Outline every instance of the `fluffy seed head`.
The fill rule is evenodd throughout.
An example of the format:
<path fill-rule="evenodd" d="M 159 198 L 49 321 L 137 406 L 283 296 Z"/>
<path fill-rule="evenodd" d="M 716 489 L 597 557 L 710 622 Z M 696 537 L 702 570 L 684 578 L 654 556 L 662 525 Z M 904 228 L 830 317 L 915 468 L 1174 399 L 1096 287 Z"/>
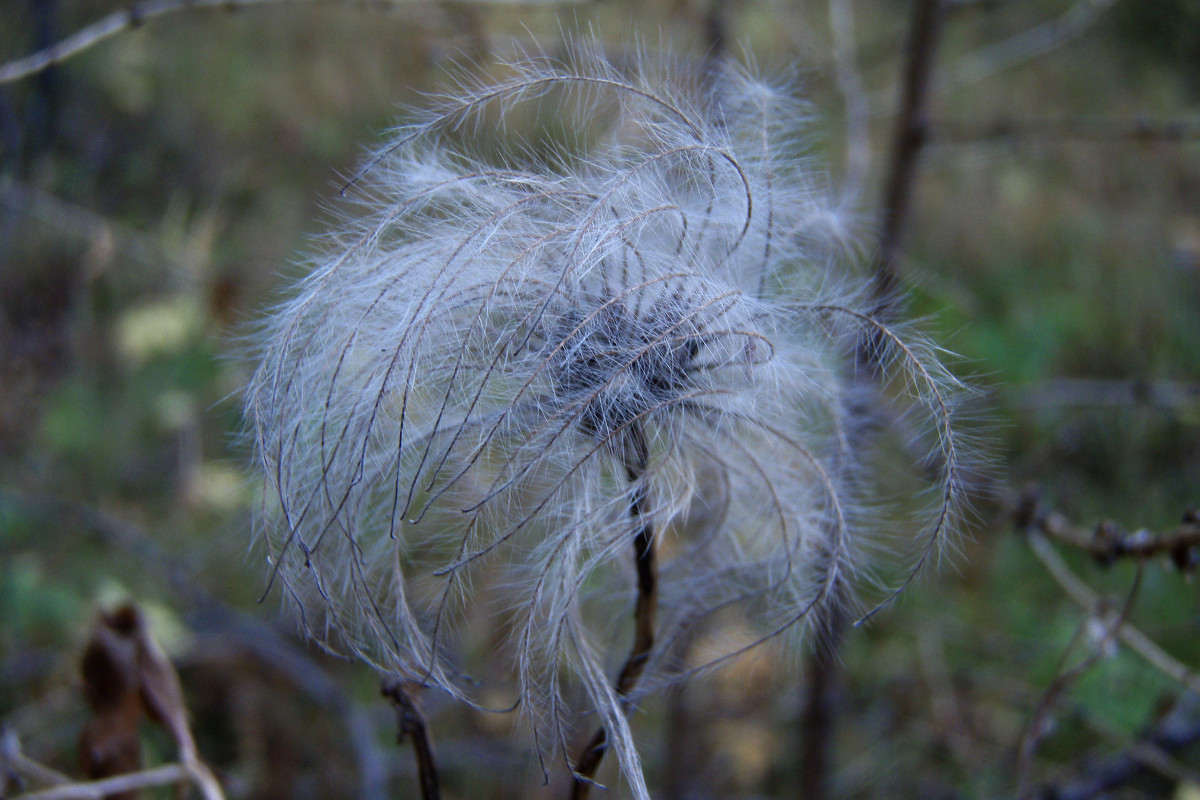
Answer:
<path fill-rule="evenodd" d="M 269 487 L 263 530 L 272 570 L 316 639 L 479 705 L 522 708 L 541 753 L 568 752 L 574 726 L 604 724 L 635 795 L 648 797 L 613 675 L 628 648 L 636 581 L 631 544 L 640 531 L 652 529 L 659 556 L 659 616 L 640 692 L 739 653 L 747 642 L 792 639 L 842 601 L 877 529 L 901 524 L 868 499 L 880 485 L 856 421 L 864 383 L 854 375 L 854 348 L 869 341 L 891 387 L 933 434 L 932 514 L 910 519 L 917 570 L 955 524 L 961 454 L 950 416 L 955 384 L 928 346 L 875 320 L 849 262 L 837 208 L 794 138 L 804 125 L 799 106 L 747 74 L 729 72 L 702 89 L 676 77 L 668 66 L 616 68 L 589 45 L 560 60 L 532 56 L 508 65 L 509 76 L 492 84 L 463 84 L 395 134 L 358 183 L 361 211 L 335 235 L 309 275 L 265 323 L 260 367 L 248 393 L 248 409 Z M 509 146 L 488 130 L 538 112 L 553 115 L 575 138 L 556 144 Z"/>

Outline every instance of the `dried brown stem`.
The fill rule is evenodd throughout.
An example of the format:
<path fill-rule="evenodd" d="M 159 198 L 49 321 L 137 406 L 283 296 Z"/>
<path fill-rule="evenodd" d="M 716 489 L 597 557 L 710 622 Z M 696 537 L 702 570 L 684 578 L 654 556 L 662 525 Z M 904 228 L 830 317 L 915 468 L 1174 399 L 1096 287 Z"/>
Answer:
<path fill-rule="evenodd" d="M 395 679 L 384 680 L 382 694 L 391 701 L 396 711 L 398 726 L 398 742 L 402 744 L 407 739 L 411 739 L 417 763 L 422 800 L 440 800 L 440 786 L 439 775 L 426 720 L 415 693 L 420 688 L 416 683 Z"/>
<path fill-rule="evenodd" d="M 839 597 L 831 604 L 828 618 L 825 622 L 820 648 L 809 657 L 807 667 L 807 694 L 802 718 L 803 738 L 801 743 L 800 762 L 801 797 L 807 800 L 822 800 L 829 796 L 829 769 L 837 719 L 837 695 L 839 688 L 839 652 L 846 625 L 846 617 Z"/>
<path fill-rule="evenodd" d="M 845 107 L 846 155 L 846 168 L 843 182 L 846 195 L 854 200 L 858 199 L 870 168 L 871 154 L 869 102 L 857 64 L 857 47 L 853 8 L 849 0 L 829 0 L 829 16 L 833 48 L 833 63 L 835 79 Z"/>
<path fill-rule="evenodd" d="M 1039 531 L 1049 537 L 1089 554 L 1101 563 L 1107 565 L 1124 558 L 1143 560 L 1158 556 L 1169 556 L 1178 568 L 1185 572 L 1193 572 L 1200 561 L 1200 516 L 1193 508 L 1185 512 L 1181 524 L 1173 530 L 1156 534 L 1144 528 L 1129 533 L 1112 520 L 1103 520 L 1090 529 L 1078 526 L 1061 514 L 1044 508 L 1040 503 L 1037 488 L 1029 487 L 1021 494 L 1016 511 L 1016 524 L 1023 529 Z"/>
<path fill-rule="evenodd" d="M 84 534 L 139 559 L 156 574 L 164 577 L 175 599 L 192 608 L 183 615 L 190 628 L 208 641 L 204 647 L 197 648 L 192 657 L 207 658 L 231 648 L 279 672 L 308 697 L 342 716 L 359 765 L 359 800 L 376 800 L 383 796 L 384 769 L 370 718 L 315 661 L 278 629 L 242 612 L 230 608 L 199 584 L 194 565 L 166 553 L 148 532 L 132 522 L 91 506 L 48 495 L 36 495 L 0 488 L 0 504 L 7 502 L 47 523 L 46 528 L 62 535 Z"/>
<path fill-rule="evenodd" d="M 628 712 L 628 699 L 642 674 L 654 644 L 654 629 L 657 607 L 657 563 L 653 527 L 646 521 L 633 539 L 638 589 L 635 611 L 635 633 L 630 655 L 623 666 L 615 685 L 616 693 L 621 699 L 622 711 Z M 582 752 L 574 769 L 575 778 L 571 793 L 572 800 L 586 800 L 607 747 L 607 728 L 600 726 Z M 644 486 L 638 482 L 647 465 L 648 452 L 644 434 L 635 425 L 631 430 L 631 454 L 626 464 L 626 473 L 634 489 L 630 502 L 630 515 L 636 519 L 643 519 L 648 506 Z"/>

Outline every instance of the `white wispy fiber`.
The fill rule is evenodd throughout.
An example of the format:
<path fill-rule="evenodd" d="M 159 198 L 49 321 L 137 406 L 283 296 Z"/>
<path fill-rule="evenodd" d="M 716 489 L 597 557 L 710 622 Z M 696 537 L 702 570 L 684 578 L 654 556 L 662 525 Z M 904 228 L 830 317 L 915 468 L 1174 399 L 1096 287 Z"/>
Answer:
<path fill-rule="evenodd" d="M 864 544 L 904 527 L 895 509 L 872 501 L 877 479 L 850 420 L 864 383 L 855 376 L 855 347 L 869 341 L 895 401 L 915 409 L 932 442 L 925 514 L 909 521 L 914 573 L 956 524 L 961 453 L 951 422 L 955 383 L 929 346 L 874 319 L 864 279 L 851 276 L 841 214 L 796 139 L 805 119 L 798 103 L 752 76 L 733 71 L 693 85 L 666 65 L 615 67 L 591 44 L 560 60 L 536 55 L 508 65 L 504 80 L 463 86 L 438 99 L 374 158 L 357 186 L 361 206 L 305 279 L 264 324 L 261 366 L 248 392 L 248 409 L 269 486 L 264 532 L 273 574 L 298 607 L 310 634 L 331 647 L 481 706 L 500 696 L 527 715 L 539 754 L 570 754 L 579 733 L 603 724 L 635 796 L 649 797 L 613 675 L 630 648 L 636 591 L 633 541 L 650 531 L 659 563 L 655 645 L 630 705 L 658 685 L 737 654 L 747 641 L 790 640 L 821 619 L 863 567 Z M 570 134 L 556 144 L 504 146 L 500 128 L 539 114 Z"/>

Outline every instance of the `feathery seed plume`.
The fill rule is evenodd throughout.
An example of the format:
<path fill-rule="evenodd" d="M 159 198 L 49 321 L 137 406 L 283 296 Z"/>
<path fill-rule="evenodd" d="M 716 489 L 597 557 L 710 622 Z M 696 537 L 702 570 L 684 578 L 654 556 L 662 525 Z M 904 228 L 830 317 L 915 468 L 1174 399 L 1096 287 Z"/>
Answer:
<path fill-rule="evenodd" d="M 360 184 L 362 214 L 341 231 L 297 291 L 265 321 L 262 360 L 247 403 L 270 492 L 264 530 L 272 572 L 301 611 L 308 632 L 329 646 L 482 707 L 498 695 L 526 714 L 540 753 L 570 754 L 579 727 L 603 726 L 636 797 L 649 798 L 624 710 L 646 691 L 698 668 L 694 642 L 724 627 L 742 632 L 733 642 L 796 639 L 835 602 L 844 602 L 877 528 L 899 524 L 868 496 L 878 481 L 852 427 L 862 383 L 855 378 L 855 346 L 872 341 L 875 359 L 934 434 L 931 516 L 910 521 L 917 571 L 957 522 L 961 452 L 951 418 L 957 385 L 928 345 L 873 318 L 864 279 L 851 275 L 841 214 L 796 140 L 805 118 L 798 103 L 750 75 L 731 71 L 701 89 L 661 65 L 613 66 L 593 43 L 562 59 L 524 57 L 497 83 L 465 84 L 427 108 L 373 159 Z M 612 685 L 630 636 L 638 577 L 630 545 L 638 539 L 656 548 L 657 618 L 637 689 L 626 696 Z M 504 146 L 491 128 L 548 109 L 575 138 L 557 145 Z M 735 656 L 744 644 L 715 653 L 706 641 L 705 662 Z"/>

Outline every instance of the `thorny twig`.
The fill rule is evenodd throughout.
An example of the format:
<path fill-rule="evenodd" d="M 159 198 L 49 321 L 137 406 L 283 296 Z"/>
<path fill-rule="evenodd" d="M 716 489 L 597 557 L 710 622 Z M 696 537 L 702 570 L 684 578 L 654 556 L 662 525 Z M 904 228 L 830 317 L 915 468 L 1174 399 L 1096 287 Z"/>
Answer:
<path fill-rule="evenodd" d="M 1140 569 L 1147 557 L 1169 553 L 1181 570 L 1195 569 L 1200 542 L 1196 510 L 1189 509 L 1180 528 L 1167 534 L 1155 536 L 1145 530 L 1127 535 L 1111 522 L 1099 524 L 1091 534 L 1062 516 L 1039 505 L 1037 489 L 1029 488 L 1022 493 L 1014 515 L 1015 525 L 1026 534 L 1029 545 L 1049 573 L 1075 603 L 1091 614 L 1103 614 L 1103 600 L 1074 573 L 1051 543 L 1049 537 L 1091 554 L 1105 564 L 1123 557 L 1136 559 Z M 1158 670 L 1184 686 L 1190 693 L 1179 703 L 1193 708 L 1182 721 L 1175 719 L 1181 713 L 1179 709 L 1140 745 L 1151 747 L 1155 752 L 1169 754 L 1177 751 L 1200 738 L 1200 729 L 1194 707 L 1195 695 L 1200 694 L 1200 676 L 1166 652 L 1141 631 L 1126 620 L 1123 613 L 1105 635 L 1113 635 Z M 1146 768 L 1147 759 L 1136 746 L 1117 756 L 1104 769 L 1089 768 L 1087 777 L 1063 785 L 1045 788 L 1034 796 L 1022 791 L 1022 797 L 1087 800 L 1130 781 Z M 1025 762 L 1022 769 L 1022 790 L 1029 765 Z"/>
<path fill-rule="evenodd" d="M 395 679 L 388 679 L 383 683 L 382 694 L 392 702 L 396 710 L 398 726 L 398 743 L 411 739 L 417 763 L 422 800 L 440 800 L 440 784 L 439 775 L 426 720 L 415 693 L 420 687 L 411 682 Z"/>

